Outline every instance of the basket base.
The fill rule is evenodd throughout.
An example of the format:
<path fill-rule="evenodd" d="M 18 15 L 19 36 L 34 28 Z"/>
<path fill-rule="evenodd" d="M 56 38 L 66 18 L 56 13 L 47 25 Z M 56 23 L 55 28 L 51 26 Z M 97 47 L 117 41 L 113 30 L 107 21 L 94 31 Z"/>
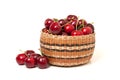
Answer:
<path fill-rule="evenodd" d="M 90 63 L 90 61 L 87 62 L 83 64 L 74 65 L 68 66 L 56 65 L 48 63 L 52 66 L 61 67 L 67 67 L 65 68 L 72 67 L 76 67 L 85 65 Z"/>
<path fill-rule="evenodd" d="M 66 59 L 56 58 L 48 57 L 49 63 L 54 66 L 66 67 L 70 67 L 77 66 L 85 64 L 89 62 L 92 56 L 93 55 L 91 55 L 81 58 L 70 59 Z"/>

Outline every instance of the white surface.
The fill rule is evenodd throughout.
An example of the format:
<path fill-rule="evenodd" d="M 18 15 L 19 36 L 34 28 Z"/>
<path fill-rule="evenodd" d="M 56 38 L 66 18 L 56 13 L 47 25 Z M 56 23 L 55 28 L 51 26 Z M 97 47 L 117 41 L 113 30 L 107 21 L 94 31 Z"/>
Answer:
<path fill-rule="evenodd" d="M 14 80 L 106 80 L 120 80 L 119 73 L 120 75 L 120 52 L 119 50 L 120 40 L 119 36 L 120 32 L 120 23 L 119 0 L 66 0 L 16 0 L 0 0 L 0 55 L 1 53 L 0 60 L 0 80 L 9 80 L 7 79 Z M 96 31 L 96 46 L 95 50 L 94 55 L 90 63 L 86 65 L 78 67 L 67 68 L 55 67 L 51 67 L 47 69 L 40 69 L 36 68 L 30 69 L 25 68 L 25 66 L 18 66 L 15 60 L 16 55 L 19 53 L 19 49 L 23 49 L 24 50 L 28 49 L 32 49 L 38 52 L 39 44 L 39 39 L 40 31 L 44 26 L 44 20 L 49 17 L 50 18 L 62 18 L 67 16 L 69 14 L 73 14 L 78 15 L 82 18 L 86 19 L 89 22 L 94 22 L 94 24 Z"/>

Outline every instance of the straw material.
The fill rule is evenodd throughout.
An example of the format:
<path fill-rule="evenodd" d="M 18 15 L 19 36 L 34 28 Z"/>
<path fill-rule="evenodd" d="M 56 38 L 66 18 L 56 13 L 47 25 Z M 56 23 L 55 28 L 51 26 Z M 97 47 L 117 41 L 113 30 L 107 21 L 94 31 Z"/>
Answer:
<path fill-rule="evenodd" d="M 95 36 L 94 32 L 93 34 L 78 36 L 68 36 L 54 35 L 43 32 L 41 34 L 40 41 L 40 45 L 42 54 L 48 57 L 49 61 L 50 64 L 58 66 L 74 66 L 87 63 L 89 62 L 91 58 L 94 51 L 95 43 Z"/>

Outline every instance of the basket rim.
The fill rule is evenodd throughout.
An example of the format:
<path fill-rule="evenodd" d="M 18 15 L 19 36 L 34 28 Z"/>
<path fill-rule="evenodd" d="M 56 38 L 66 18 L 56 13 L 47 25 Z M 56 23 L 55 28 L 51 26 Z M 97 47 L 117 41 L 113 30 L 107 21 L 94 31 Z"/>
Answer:
<path fill-rule="evenodd" d="M 69 38 L 82 38 L 91 36 L 95 36 L 95 33 L 90 34 L 86 35 L 74 36 L 67 36 L 59 35 L 55 35 L 41 31 L 41 36 L 43 34 L 44 35 L 55 38 L 66 38 L 64 39 Z"/>

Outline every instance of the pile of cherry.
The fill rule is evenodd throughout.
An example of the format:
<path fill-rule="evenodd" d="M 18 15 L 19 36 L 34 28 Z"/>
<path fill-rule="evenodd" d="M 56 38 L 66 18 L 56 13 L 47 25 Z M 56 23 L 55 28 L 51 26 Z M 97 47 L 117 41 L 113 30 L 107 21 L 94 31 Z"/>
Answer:
<path fill-rule="evenodd" d="M 26 50 L 25 52 L 17 55 L 16 60 L 19 65 L 26 65 L 27 68 L 33 68 L 38 66 L 39 68 L 44 69 L 48 67 L 49 67 L 48 60 L 46 57 L 39 54 L 35 53 L 35 51 L 31 50 Z"/>
<path fill-rule="evenodd" d="M 67 18 L 63 19 L 58 19 L 60 20 L 56 19 L 49 19 L 51 18 L 46 19 L 44 25 L 45 23 L 45 28 L 41 31 L 55 35 L 60 35 L 75 36 L 86 35 L 94 33 L 94 26 L 90 23 L 86 23 L 88 22 L 84 19 L 77 19 L 79 18 L 75 15 L 68 15 Z"/>

